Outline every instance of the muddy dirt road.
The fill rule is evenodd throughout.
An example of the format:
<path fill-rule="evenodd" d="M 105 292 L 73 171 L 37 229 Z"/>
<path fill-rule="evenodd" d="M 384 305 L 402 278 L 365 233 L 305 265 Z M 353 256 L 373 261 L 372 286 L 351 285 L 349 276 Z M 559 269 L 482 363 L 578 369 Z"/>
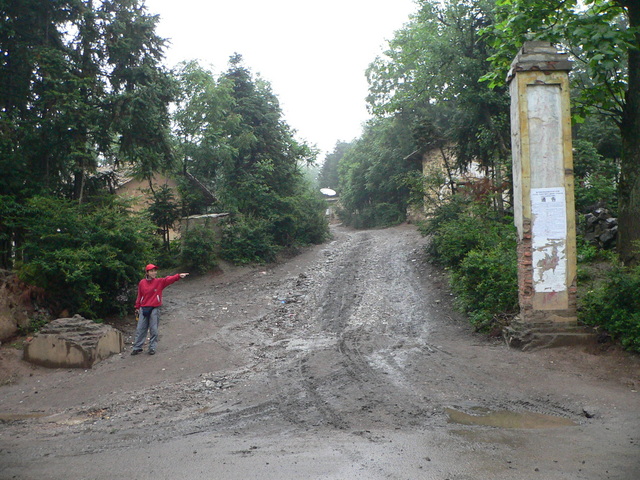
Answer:
<path fill-rule="evenodd" d="M 422 259 L 424 240 L 411 225 L 360 233 L 335 226 L 333 240 L 272 267 L 229 269 L 222 274 L 185 279 L 166 290 L 158 355 L 116 355 L 88 370 L 50 370 L 21 363 L 18 350 L 1 349 L 5 382 L 0 388 L 0 479 L 334 479 L 435 479 L 637 480 L 640 476 L 640 369 L 639 359 L 616 351 L 592 352 L 566 348 L 522 353 L 476 333 L 450 308 L 451 298 L 443 284 L 443 277 Z M 134 323 L 123 326 L 130 349 Z"/>

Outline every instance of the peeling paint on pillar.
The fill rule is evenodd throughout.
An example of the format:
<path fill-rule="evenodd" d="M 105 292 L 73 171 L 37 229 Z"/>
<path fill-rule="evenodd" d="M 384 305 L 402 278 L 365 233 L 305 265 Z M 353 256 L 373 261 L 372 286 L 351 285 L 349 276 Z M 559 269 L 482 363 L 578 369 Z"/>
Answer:
<path fill-rule="evenodd" d="M 576 277 L 577 265 L 572 146 L 568 71 L 572 69 L 567 54 L 561 53 L 549 42 L 526 42 L 514 61 L 508 77 L 511 99 L 511 119 L 514 195 L 514 216 L 519 238 L 518 249 L 518 270 L 520 314 L 517 320 L 521 327 L 535 330 L 537 325 L 543 325 L 546 331 L 555 329 L 559 331 L 577 325 L 576 308 Z"/>

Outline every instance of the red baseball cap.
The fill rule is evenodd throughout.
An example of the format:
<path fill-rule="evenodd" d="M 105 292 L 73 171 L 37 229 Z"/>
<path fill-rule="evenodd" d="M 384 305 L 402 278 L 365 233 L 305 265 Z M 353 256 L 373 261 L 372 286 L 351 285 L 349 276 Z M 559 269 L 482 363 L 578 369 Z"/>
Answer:
<path fill-rule="evenodd" d="M 154 269 L 158 269 L 158 267 L 152 264 L 148 264 L 145 269 L 145 271 L 148 271 Z"/>

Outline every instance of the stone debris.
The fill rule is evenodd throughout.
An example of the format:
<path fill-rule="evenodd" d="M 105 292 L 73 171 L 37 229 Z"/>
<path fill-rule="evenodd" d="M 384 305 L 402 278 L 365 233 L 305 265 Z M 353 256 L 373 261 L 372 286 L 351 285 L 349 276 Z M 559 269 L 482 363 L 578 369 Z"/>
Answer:
<path fill-rule="evenodd" d="M 90 368 L 96 363 L 114 354 L 123 352 L 124 342 L 122 332 L 108 325 L 96 323 L 79 315 L 75 315 L 71 318 L 62 318 L 52 321 L 37 333 L 24 347 L 24 361 L 51 368 Z"/>
<path fill-rule="evenodd" d="M 584 238 L 590 243 L 604 249 L 612 249 L 616 247 L 618 228 L 618 223 L 617 218 L 614 218 L 606 208 L 598 208 L 592 212 L 585 215 L 585 227 Z"/>

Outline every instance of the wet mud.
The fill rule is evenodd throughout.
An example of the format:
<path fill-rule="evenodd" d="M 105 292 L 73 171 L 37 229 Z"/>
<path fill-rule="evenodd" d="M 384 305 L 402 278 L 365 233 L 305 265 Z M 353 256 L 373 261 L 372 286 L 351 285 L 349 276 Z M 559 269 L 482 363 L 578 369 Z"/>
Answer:
<path fill-rule="evenodd" d="M 568 348 L 529 352 L 512 351 L 501 341 L 475 332 L 454 308 L 444 273 L 425 262 L 423 250 L 426 241 L 411 224 L 387 229 L 360 232 L 334 226 L 334 239 L 274 265 L 242 268 L 223 267 L 223 272 L 184 280 L 167 289 L 160 324 L 161 336 L 157 355 L 116 355 L 87 371 L 49 370 L 13 362 L 19 369 L 12 381 L 0 387 L 0 478 L 80 478 L 349 479 L 601 479 L 636 480 L 640 471 L 639 365 L 637 358 L 618 351 L 584 351 Z M 130 348 L 135 323 L 120 324 Z"/>

